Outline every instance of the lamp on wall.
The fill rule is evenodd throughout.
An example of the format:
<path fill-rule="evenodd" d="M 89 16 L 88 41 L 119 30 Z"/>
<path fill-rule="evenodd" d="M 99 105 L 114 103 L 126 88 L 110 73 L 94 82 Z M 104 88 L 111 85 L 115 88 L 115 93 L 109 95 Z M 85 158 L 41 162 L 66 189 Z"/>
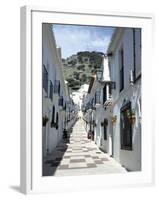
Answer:
<path fill-rule="evenodd" d="M 99 70 L 96 70 L 97 80 L 100 81 L 102 80 L 103 76 L 103 71 L 101 69 L 97 69 Z"/>

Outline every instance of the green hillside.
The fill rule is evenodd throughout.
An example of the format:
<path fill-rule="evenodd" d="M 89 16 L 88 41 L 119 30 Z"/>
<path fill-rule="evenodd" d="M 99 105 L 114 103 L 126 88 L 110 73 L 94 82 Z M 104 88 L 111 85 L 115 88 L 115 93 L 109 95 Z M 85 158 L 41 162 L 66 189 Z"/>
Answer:
<path fill-rule="evenodd" d="M 85 51 L 83 52 L 79 52 L 75 55 L 73 55 L 67 58 L 68 59 L 63 59 L 64 70 L 64 74 L 65 80 L 69 81 L 68 82 L 68 86 L 73 90 L 76 90 L 80 88 L 81 85 L 85 84 L 89 84 L 89 83 L 91 76 L 95 71 L 97 69 L 101 67 L 102 59 L 102 53 L 93 51 L 94 52 Z"/>

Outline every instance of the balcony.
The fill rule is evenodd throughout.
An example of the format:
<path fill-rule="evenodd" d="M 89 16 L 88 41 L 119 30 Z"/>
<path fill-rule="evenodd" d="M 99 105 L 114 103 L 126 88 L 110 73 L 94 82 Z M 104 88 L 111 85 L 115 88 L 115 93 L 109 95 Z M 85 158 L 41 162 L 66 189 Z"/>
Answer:
<path fill-rule="evenodd" d="M 111 107 L 112 105 L 112 97 L 110 97 L 105 101 L 104 105 L 105 109 L 107 107 Z"/>

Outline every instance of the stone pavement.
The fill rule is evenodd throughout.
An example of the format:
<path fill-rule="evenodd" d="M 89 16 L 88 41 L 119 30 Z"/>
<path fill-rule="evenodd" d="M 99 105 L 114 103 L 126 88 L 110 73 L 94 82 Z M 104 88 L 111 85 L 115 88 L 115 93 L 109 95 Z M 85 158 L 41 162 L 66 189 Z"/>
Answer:
<path fill-rule="evenodd" d="M 105 153 L 104 153 L 98 148 L 94 142 L 88 139 L 87 138 L 87 134 L 84 128 L 82 119 L 79 119 L 74 126 L 71 134 L 69 140 L 63 140 L 56 148 L 52 155 L 49 155 L 45 161 L 44 160 L 43 169 L 43 176 L 48 176 L 52 175 L 57 176 L 61 176 L 82 175 L 95 174 L 118 173 L 126 173 L 127 171 L 116 161 Z"/>

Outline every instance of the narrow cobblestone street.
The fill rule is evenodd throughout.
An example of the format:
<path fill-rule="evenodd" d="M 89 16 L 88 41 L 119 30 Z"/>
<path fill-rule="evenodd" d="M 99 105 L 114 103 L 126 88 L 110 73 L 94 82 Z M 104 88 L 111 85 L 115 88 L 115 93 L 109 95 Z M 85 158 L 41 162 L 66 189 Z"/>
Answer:
<path fill-rule="evenodd" d="M 44 162 L 43 171 L 43 175 L 46 176 L 54 175 L 55 176 L 60 176 L 81 175 L 95 174 L 118 173 L 126 173 L 127 171 L 117 162 L 112 158 L 107 155 L 107 154 L 102 152 L 96 145 L 93 141 L 87 139 L 87 134 L 84 128 L 83 121 L 82 119 L 79 119 L 74 126 L 73 129 L 72 133 L 70 134 L 70 138 L 66 140 L 63 140 L 56 148 L 52 155 L 47 156 L 46 160 Z"/>

